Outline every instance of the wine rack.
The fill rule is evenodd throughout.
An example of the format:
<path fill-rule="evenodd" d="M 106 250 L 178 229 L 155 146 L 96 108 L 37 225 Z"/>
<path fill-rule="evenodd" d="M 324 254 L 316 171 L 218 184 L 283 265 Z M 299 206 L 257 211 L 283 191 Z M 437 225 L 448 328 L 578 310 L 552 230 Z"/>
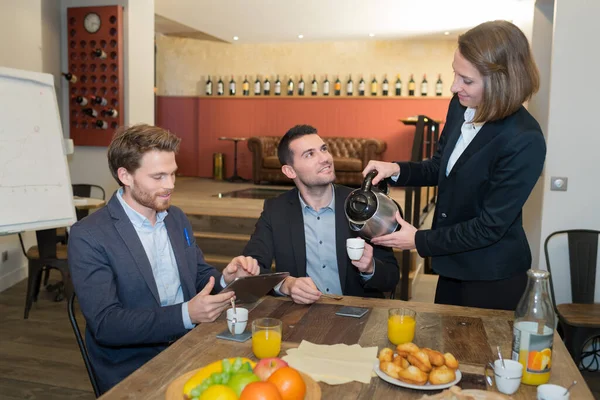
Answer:
<path fill-rule="evenodd" d="M 115 129 L 124 124 L 124 90 L 123 23 L 122 19 L 123 11 L 122 6 L 100 6 L 96 7 L 84 7 L 68 8 L 67 17 L 68 72 L 76 77 L 78 81 L 69 83 L 69 112 L 70 136 L 77 146 L 107 146 L 112 139 Z M 83 106 L 77 100 L 78 96 L 87 100 L 87 105 Z M 98 97 L 98 104 L 92 103 L 94 97 Z"/>

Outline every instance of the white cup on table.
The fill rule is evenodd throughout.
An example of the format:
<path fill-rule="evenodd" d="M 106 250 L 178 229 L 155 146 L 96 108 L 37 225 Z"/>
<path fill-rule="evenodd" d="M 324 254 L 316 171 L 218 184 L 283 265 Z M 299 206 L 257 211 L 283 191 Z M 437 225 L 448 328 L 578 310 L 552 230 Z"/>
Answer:
<path fill-rule="evenodd" d="M 228 309 L 226 316 L 228 328 L 231 334 L 234 335 L 242 334 L 245 330 L 247 325 L 248 319 L 248 310 L 240 307 L 235 307 L 235 314 L 233 308 Z"/>
<path fill-rule="evenodd" d="M 517 361 L 504 359 L 504 368 L 501 360 L 494 360 L 493 369 L 491 364 L 488 364 L 485 368 L 485 375 L 489 385 L 493 386 L 492 380 L 488 374 L 488 369 L 493 370 L 494 381 L 499 392 L 509 395 L 514 394 L 518 389 L 520 385 L 523 372 L 523 366 Z"/>
<path fill-rule="evenodd" d="M 558 385 L 550 384 L 543 384 L 537 387 L 537 400 L 566 400 L 570 398 L 570 393 L 568 393 L 566 388 Z"/>
<path fill-rule="evenodd" d="M 364 239 L 360 238 L 348 238 L 346 244 L 348 257 L 352 260 L 358 260 L 361 258 L 364 251 L 365 243 Z"/>

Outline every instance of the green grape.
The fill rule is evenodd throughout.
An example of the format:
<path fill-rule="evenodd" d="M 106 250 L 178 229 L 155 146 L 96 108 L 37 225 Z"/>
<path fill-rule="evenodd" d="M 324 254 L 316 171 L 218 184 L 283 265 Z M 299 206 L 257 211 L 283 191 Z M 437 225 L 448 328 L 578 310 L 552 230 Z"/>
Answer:
<path fill-rule="evenodd" d="M 213 376 L 211 375 L 202 382 L 202 385 L 207 384 L 207 386 L 210 386 L 214 384 Z"/>
<path fill-rule="evenodd" d="M 221 384 L 222 384 L 226 385 L 230 379 L 231 377 L 231 375 L 230 374 L 226 372 L 223 372 L 220 374 L 221 378 Z"/>
<path fill-rule="evenodd" d="M 242 367 L 241 370 L 242 371 L 249 372 L 253 372 L 253 370 L 249 362 L 245 362 Z"/>
<path fill-rule="evenodd" d="M 200 386 L 202 385 L 198 385 L 197 387 L 191 390 L 190 395 L 194 398 L 195 398 L 199 397 L 202 391 L 200 390 Z"/>
<path fill-rule="evenodd" d="M 213 381 L 213 384 L 218 385 L 222 383 L 221 380 L 221 373 L 216 372 L 212 374 L 211 377 Z"/>
<path fill-rule="evenodd" d="M 232 370 L 232 365 L 229 359 L 223 359 L 222 362 L 222 371 L 225 372 L 230 373 Z"/>
<path fill-rule="evenodd" d="M 242 365 L 242 359 L 238 357 L 239 358 L 236 358 L 233 364 L 233 370 L 234 372 L 238 372 L 240 369 Z"/>
<path fill-rule="evenodd" d="M 208 389 L 211 385 L 205 382 L 204 382 L 199 386 L 200 394 L 201 394 Z"/>

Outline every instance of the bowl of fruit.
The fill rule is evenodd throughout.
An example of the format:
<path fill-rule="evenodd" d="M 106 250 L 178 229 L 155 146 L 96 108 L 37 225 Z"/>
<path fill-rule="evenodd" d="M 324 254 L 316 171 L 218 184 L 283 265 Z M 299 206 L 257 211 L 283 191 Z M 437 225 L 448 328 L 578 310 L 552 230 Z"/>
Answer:
<path fill-rule="evenodd" d="M 168 387 L 166 393 L 166 400 L 319 400 L 321 396 L 321 391 L 318 383 L 309 376 L 293 368 L 288 366 L 286 362 L 278 358 L 271 358 L 263 359 L 256 363 L 249 359 L 240 357 L 217 360 L 205 366 L 188 372 L 175 379 Z"/>

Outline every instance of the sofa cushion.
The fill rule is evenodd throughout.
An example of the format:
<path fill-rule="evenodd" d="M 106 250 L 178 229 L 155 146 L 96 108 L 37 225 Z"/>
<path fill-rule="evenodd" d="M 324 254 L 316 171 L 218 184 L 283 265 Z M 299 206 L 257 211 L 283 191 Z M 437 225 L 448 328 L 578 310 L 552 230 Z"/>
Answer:
<path fill-rule="evenodd" d="M 281 164 L 277 156 L 267 156 L 263 158 L 263 166 L 266 168 L 279 169 L 281 168 Z"/>
<path fill-rule="evenodd" d="M 354 158 L 333 157 L 334 165 L 336 171 L 345 171 L 358 172 L 362 172 L 363 168 L 362 162 L 360 159 Z"/>

